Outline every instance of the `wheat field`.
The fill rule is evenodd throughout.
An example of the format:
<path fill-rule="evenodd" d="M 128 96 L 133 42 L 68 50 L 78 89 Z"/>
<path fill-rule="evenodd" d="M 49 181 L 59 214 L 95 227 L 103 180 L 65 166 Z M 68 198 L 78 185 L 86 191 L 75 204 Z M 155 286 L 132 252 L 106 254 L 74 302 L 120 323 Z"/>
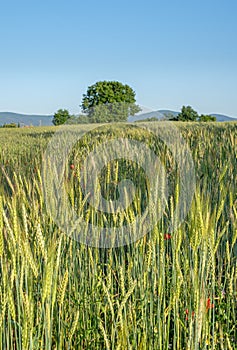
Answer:
<path fill-rule="evenodd" d="M 149 195 L 144 171 L 130 160 L 114 160 L 104 167 L 99 181 L 105 197 L 115 195 L 116 183 L 125 177 L 134 178 L 137 189 L 133 201 L 120 216 L 98 212 L 87 202 L 87 198 L 80 187 L 79 180 L 90 181 L 88 174 L 80 165 L 84 156 L 104 141 L 123 136 L 145 143 L 158 155 L 168 174 L 169 194 L 160 219 L 145 236 L 127 245 L 103 248 L 90 246 L 72 238 L 58 226 L 45 204 L 44 179 L 53 164 L 44 164 L 44 152 L 57 127 L 51 127 L 8 130 L 0 129 L 1 166 L 0 181 L 0 348 L 4 350 L 72 349 L 123 350 L 131 349 L 150 350 L 182 349 L 189 350 L 210 349 L 237 350 L 237 123 L 180 123 L 176 124 L 190 148 L 195 168 L 196 178 L 195 191 L 187 215 L 175 232 L 169 232 L 169 222 L 173 220 L 175 209 L 179 203 L 180 174 L 168 148 L 140 127 L 129 124 L 103 127 L 97 131 L 87 132 L 73 148 L 63 173 L 64 185 L 68 202 L 85 221 L 103 227 L 119 226 L 131 224 L 136 216 L 144 210 Z M 42 164 L 46 166 L 42 173 Z"/>

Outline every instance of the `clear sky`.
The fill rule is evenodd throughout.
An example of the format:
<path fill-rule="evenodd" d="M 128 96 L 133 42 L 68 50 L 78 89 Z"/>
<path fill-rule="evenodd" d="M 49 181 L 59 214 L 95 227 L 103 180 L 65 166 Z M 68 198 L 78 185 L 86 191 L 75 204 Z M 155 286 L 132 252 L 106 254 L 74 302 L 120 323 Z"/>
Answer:
<path fill-rule="evenodd" d="M 138 103 L 152 109 L 166 109 L 180 110 L 183 105 L 190 105 L 200 113 L 221 113 L 237 117 L 237 0 L 162 1 L 158 0 L 150 1 L 128 0 L 110 1 L 104 0 L 76 1 L 44 0 L 38 1 L 10 0 L 1 2 L 0 7 L 0 111 L 8 111 L 37 114 L 53 114 L 58 108 L 66 108 L 72 113 L 79 113 L 82 96 L 88 86 L 100 80 L 117 80 L 128 84 L 135 90 Z"/>

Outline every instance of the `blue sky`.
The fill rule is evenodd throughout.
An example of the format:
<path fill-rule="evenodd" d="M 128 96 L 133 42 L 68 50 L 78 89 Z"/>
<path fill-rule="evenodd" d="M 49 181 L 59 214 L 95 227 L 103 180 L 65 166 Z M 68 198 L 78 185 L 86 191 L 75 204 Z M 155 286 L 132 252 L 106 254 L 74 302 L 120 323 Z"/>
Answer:
<path fill-rule="evenodd" d="M 88 86 L 100 80 L 117 80 L 128 84 L 135 90 L 138 103 L 152 109 L 169 109 L 180 110 L 183 105 L 190 105 L 200 113 L 221 113 L 237 117 L 237 1 L 202 0 L 196 1 L 145 1 L 121 0 L 117 2 L 105 1 L 65 1 L 36 1 L 1 1 L 0 10 L 0 111 L 12 111 L 25 113 L 52 114 L 59 108 L 65 108 L 74 113 L 79 112 L 82 96 Z"/>

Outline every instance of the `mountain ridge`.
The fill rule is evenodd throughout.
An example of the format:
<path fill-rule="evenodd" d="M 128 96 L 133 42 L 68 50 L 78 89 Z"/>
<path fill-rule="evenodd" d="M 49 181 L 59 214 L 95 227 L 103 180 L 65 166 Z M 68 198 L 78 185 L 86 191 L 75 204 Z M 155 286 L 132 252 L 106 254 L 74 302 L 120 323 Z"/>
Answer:
<path fill-rule="evenodd" d="M 139 121 L 144 120 L 151 118 L 156 118 L 159 120 L 166 119 L 164 118 L 168 116 L 172 117 L 176 117 L 179 113 L 179 112 L 171 110 L 162 109 L 162 110 L 153 111 L 144 113 L 140 113 L 139 115 L 129 116 L 128 121 L 131 122 Z M 226 115 L 215 113 L 210 113 L 212 114 L 208 114 L 208 115 L 217 117 L 216 118 L 217 122 L 237 121 L 237 118 L 231 117 Z"/>
<path fill-rule="evenodd" d="M 29 114 L 25 114 L 13 112 L 0 112 L 0 125 L 8 124 L 13 123 L 20 124 L 20 126 L 30 126 L 28 125 L 37 126 L 52 126 L 53 115 Z M 143 113 L 141 112 L 133 116 L 128 116 L 128 122 L 133 122 L 141 120 L 145 120 L 151 118 L 156 118 L 159 120 L 165 119 L 165 116 L 169 115 L 172 117 L 178 116 L 179 112 L 171 110 L 165 109 L 155 111 L 151 111 Z M 232 117 L 225 115 L 216 113 L 212 113 L 208 115 L 215 116 L 218 122 L 237 121 L 237 118 Z"/>
<path fill-rule="evenodd" d="M 40 125 L 44 126 L 48 126 L 53 125 L 52 123 L 53 115 L 30 114 L 25 114 L 13 112 L 0 112 L 0 125 L 8 124 L 13 123 L 20 124 L 20 126 L 29 125 L 36 126 L 40 126 Z"/>

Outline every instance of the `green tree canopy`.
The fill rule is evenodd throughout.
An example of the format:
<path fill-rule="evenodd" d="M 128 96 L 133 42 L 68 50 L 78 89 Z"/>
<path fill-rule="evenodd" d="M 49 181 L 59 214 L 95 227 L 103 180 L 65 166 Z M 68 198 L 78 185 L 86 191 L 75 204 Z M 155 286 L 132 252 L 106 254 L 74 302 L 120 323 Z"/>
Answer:
<path fill-rule="evenodd" d="M 52 121 L 54 125 L 61 125 L 66 123 L 71 117 L 68 111 L 69 110 L 63 109 L 59 109 L 54 115 L 53 119 Z"/>
<path fill-rule="evenodd" d="M 212 122 L 216 121 L 216 116 L 206 115 L 201 114 L 200 117 L 197 112 L 190 106 L 183 106 L 180 113 L 174 118 L 169 120 L 184 121 L 193 121 L 208 122 Z"/>
<path fill-rule="evenodd" d="M 112 122 L 127 121 L 128 115 L 133 115 L 140 111 L 140 107 L 136 104 L 135 93 L 133 89 L 129 86 L 116 81 L 100 81 L 88 87 L 87 93 L 83 95 L 82 103 L 81 107 L 82 107 L 83 112 L 87 113 L 89 118 L 91 122 Z"/>
<path fill-rule="evenodd" d="M 202 115 L 204 114 L 200 115 L 199 120 L 201 122 L 214 122 L 216 121 L 216 117 L 215 116 L 207 115 Z"/>
<path fill-rule="evenodd" d="M 182 121 L 197 121 L 199 117 L 198 113 L 190 106 L 183 106 L 180 113 L 179 113 L 175 119 L 175 120 Z"/>

